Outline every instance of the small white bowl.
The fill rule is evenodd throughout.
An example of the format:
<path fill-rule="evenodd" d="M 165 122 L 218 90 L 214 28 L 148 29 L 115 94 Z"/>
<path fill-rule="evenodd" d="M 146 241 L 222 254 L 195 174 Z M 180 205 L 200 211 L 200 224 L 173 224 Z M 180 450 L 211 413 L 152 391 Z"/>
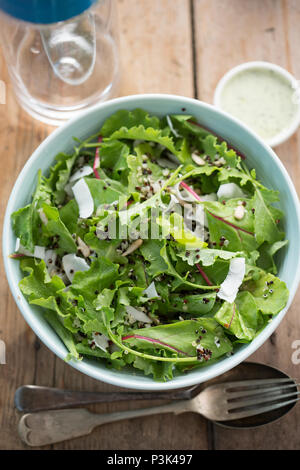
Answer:
<path fill-rule="evenodd" d="M 300 85 L 299 81 L 283 68 L 273 63 L 261 61 L 253 61 L 241 64 L 229 70 L 220 80 L 215 90 L 213 102 L 216 107 L 223 110 L 221 99 L 225 85 L 237 75 L 246 70 L 253 69 L 260 69 L 271 70 L 289 82 L 294 91 L 294 95 L 295 103 L 299 106 L 290 124 L 281 131 L 269 139 L 263 139 L 265 143 L 266 143 L 272 147 L 276 147 L 290 138 L 293 133 L 297 130 L 300 124 Z"/>

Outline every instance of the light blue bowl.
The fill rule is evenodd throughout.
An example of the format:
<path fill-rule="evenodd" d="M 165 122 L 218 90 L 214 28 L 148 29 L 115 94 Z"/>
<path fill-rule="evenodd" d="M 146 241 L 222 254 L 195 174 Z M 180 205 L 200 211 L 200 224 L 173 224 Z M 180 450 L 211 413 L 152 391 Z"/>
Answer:
<path fill-rule="evenodd" d="M 136 374 L 131 371 L 119 371 L 107 369 L 104 363 L 86 359 L 82 361 L 68 363 L 78 370 L 94 378 L 114 385 L 136 389 L 153 390 L 165 390 L 188 386 L 203 382 L 222 374 L 242 362 L 258 349 L 275 330 L 285 315 L 295 295 L 300 277 L 300 224 L 299 203 L 295 189 L 287 172 L 275 153 L 245 126 L 225 113 L 203 102 L 178 96 L 168 95 L 138 95 L 116 99 L 100 105 L 84 113 L 55 131 L 37 148 L 22 170 L 15 184 L 9 199 L 5 216 L 3 235 L 3 249 L 5 269 L 10 287 L 16 302 L 25 319 L 37 335 L 57 356 L 64 359 L 68 352 L 60 339 L 43 318 L 41 311 L 37 306 L 29 305 L 17 286 L 22 276 L 17 262 L 7 256 L 15 250 L 15 237 L 11 228 L 10 217 L 11 213 L 29 202 L 36 183 L 36 175 L 39 168 L 45 173 L 53 162 L 55 155 L 59 152 L 69 152 L 73 146 L 73 136 L 83 139 L 98 131 L 104 120 L 113 113 L 120 109 L 144 108 L 151 113 L 161 115 L 182 113 L 182 108 L 185 108 L 185 112 L 196 117 L 198 122 L 211 129 L 227 140 L 247 156 L 248 167 L 255 167 L 258 177 L 267 187 L 279 190 L 281 197 L 280 206 L 286 216 L 284 226 L 289 243 L 288 247 L 283 250 L 278 258 L 279 275 L 286 283 L 290 292 L 289 303 L 250 344 L 241 346 L 233 356 L 224 358 L 217 363 L 204 368 L 192 371 L 165 383 L 154 382 L 151 378 Z"/>

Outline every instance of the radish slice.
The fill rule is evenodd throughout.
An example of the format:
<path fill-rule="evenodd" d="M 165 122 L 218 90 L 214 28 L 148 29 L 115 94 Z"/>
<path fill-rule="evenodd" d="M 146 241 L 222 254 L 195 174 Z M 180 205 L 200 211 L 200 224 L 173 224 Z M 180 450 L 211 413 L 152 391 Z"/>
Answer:
<path fill-rule="evenodd" d="M 131 306 L 126 306 L 126 311 L 134 320 L 139 321 L 145 323 L 152 323 L 152 320 L 143 312 Z"/>
<path fill-rule="evenodd" d="M 102 334 L 97 333 L 93 333 L 92 335 L 93 339 L 94 342 L 97 347 L 105 352 L 106 352 L 109 345 L 109 338 Z"/>
<path fill-rule="evenodd" d="M 92 196 L 89 188 L 85 180 L 82 177 L 72 188 L 75 199 L 78 205 L 79 209 L 79 216 L 84 219 L 89 217 L 93 214 L 94 210 L 94 204 Z"/>
<path fill-rule="evenodd" d="M 90 175 L 92 172 L 93 174 L 93 169 L 91 166 L 87 165 L 84 166 L 76 171 L 70 178 L 69 180 L 70 182 L 74 182 L 78 180 L 83 177 Z"/>
<path fill-rule="evenodd" d="M 150 299 L 159 297 L 159 296 L 156 290 L 155 282 L 153 281 L 143 292 L 144 295 Z"/>
<path fill-rule="evenodd" d="M 245 273 L 245 258 L 234 258 L 230 260 L 230 264 L 228 273 L 225 279 L 221 285 L 218 293 L 217 294 L 218 297 L 230 303 L 233 303 L 235 299 L 238 292 L 239 288 L 243 281 Z"/>
<path fill-rule="evenodd" d="M 83 258 L 78 257 L 74 254 L 68 254 L 64 256 L 63 255 L 62 262 L 63 268 L 67 277 L 71 283 L 76 272 L 81 271 L 85 271 L 89 270 L 89 266 Z"/>
<path fill-rule="evenodd" d="M 217 193 L 217 195 L 219 200 L 225 199 L 240 198 L 245 198 L 246 196 L 242 190 L 237 184 L 233 183 L 226 183 L 221 185 L 220 186 Z"/>
<path fill-rule="evenodd" d="M 95 153 L 95 157 L 93 166 L 93 170 L 94 174 L 97 179 L 100 179 L 100 176 L 97 170 L 99 168 L 100 164 L 100 147 L 97 147 Z M 101 143 L 103 139 L 102 140 L 102 136 L 99 136 L 97 141 Z"/>

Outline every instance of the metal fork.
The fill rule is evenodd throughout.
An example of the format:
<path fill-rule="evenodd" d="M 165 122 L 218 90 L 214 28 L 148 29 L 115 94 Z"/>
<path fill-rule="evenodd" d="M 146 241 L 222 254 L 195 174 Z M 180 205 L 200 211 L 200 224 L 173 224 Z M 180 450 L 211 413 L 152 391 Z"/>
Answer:
<path fill-rule="evenodd" d="M 193 412 L 198 413 L 213 421 L 224 421 L 240 419 L 270 411 L 294 403 L 300 399 L 297 384 L 291 379 L 277 379 L 249 380 L 222 383 L 209 386 L 192 399 L 172 402 L 168 404 L 144 409 L 140 409 L 104 414 L 98 414 L 92 413 L 85 409 L 72 409 L 32 413 L 24 415 L 19 422 L 19 435 L 24 442 L 31 446 L 41 446 L 58 442 L 89 434 L 97 426 L 116 421 L 163 413 L 172 413 L 179 414 L 185 412 Z"/>

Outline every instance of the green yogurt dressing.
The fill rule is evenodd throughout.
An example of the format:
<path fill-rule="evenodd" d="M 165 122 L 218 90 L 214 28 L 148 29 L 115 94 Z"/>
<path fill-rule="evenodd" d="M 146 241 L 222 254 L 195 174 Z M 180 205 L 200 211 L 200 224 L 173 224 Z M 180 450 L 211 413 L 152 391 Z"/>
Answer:
<path fill-rule="evenodd" d="M 298 110 L 298 104 L 294 102 L 293 97 L 295 91 L 288 80 L 275 71 L 262 68 L 253 68 L 241 71 L 231 78 L 225 85 L 220 97 L 220 102 L 222 109 L 241 120 L 251 128 L 264 139 L 268 140 L 290 126 Z"/>

